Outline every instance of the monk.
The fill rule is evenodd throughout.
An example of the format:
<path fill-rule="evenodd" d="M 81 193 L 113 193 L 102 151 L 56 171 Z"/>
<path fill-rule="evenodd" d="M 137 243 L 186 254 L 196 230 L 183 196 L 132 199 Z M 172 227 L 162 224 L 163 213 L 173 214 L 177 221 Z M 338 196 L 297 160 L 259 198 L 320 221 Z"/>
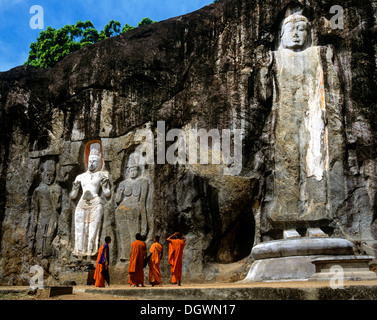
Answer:
<path fill-rule="evenodd" d="M 169 243 L 169 253 L 168 262 L 171 267 L 172 283 L 171 284 L 181 286 L 182 268 L 182 263 L 183 251 L 185 246 L 186 238 L 178 232 L 175 232 L 174 234 L 167 238 L 167 240 Z"/>
<path fill-rule="evenodd" d="M 101 272 L 105 269 L 107 269 L 109 264 L 109 245 L 111 241 L 111 237 L 107 236 L 106 238 L 105 236 L 105 242 L 100 248 L 98 252 L 96 267 L 94 275 L 95 285 L 97 287 L 105 287 L 105 278 L 103 277 Z"/>
<path fill-rule="evenodd" d="M 147 251 L 146 250 L 146 246 L 140 233 L 136 233 L 136 240 L 131 245 L 131 252 L 129 265 L 128 269 L 129 279 L 128 283 L 137 287 L 141 286 L 144 287 L 144 275 L 143 266 Z"/>
<path fill-rule="evenodd" d="M 153 240 L 153 243 L 149 251 L 150 251 L 151 255 L 149 262 L 149 281 L 152 286 L 158 285 L 161 286 L 161 277 L 160 264 L 163 254 L 163 248 L 161 244 L 159 242 L 160 236 L 156 235 Z"/>

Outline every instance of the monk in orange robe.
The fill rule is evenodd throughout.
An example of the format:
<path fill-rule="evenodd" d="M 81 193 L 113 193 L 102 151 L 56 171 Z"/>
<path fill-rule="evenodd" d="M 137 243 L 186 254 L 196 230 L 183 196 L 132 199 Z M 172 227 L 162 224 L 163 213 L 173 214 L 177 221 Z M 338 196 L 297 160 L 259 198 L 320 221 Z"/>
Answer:
<path fill-rule="evenodd" d="M 96 267 L 94 275 L 95 285 L 97 287 L 105 287 L 105 279 L 102 275 L 102 273 L 103 269 L 107 269 L 109 264 L 109 244 L 111 241 L 111 237 L 107 236 L 105 239 L 105 243 L 101 246 L 98 252 Z"/>
<path fill-rule="evenodd" d="M 149 262 L 149 282 L 150 282 L 152 286 L 158 285 L 161 286 L 161 277 L 160 264 L 163 254 L 163 248 L 161 244 L 159 242 L 160 237 L 159 236 L 155 236 L 153 240 L 153 242 L 154 242 L 149 250 L 151 254 Z"/>
<path fill-rule="evenodd" d="M 185 246 L 186 238 L 178 232 L 175 232 L 174 234 L 167 238 L 167 240 L 169 243 L 169 253 L 168 262 L 171 267 L 172 283 L 179 286 L 181 285 L 182 269 L 182 263 L 183 251 Z"/>
<path fill-rule="evenodd" d="M 141 286 L 144 287 L 144 272 L 143 268 L 144 260 L 146 256 L 146 246 L 140 233 L 136 233 L 136 240 L 130 245 L 132 246 L 129 265 L 128 269 L 129 279 L 128 283 L 137 287 Z"/>

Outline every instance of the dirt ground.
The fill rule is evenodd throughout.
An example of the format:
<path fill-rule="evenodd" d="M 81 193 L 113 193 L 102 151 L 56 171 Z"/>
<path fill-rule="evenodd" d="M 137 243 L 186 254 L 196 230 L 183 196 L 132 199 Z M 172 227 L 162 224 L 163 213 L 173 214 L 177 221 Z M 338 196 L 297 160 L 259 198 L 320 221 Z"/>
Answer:
<path fill-rule="evenodd" d="M 28 287 L 0 287 L 0 300 L 138 300 L 134 298 L 120 296 L 116 296 L 105 293 L 110 289 L 144 290 L 149 289 L 156 290 L 156 292 L 162 288 L 149 286 L 136 288 L 122 285 L 111 285 L 110 287 L 98 288 L 98 293 L 88 293 L 83 291 L 89 288 L 96 288 L 93 286 L 74 286 L 72 294 L 61 295 L 52 297 L 46 297 L 42 290 L 33 295 L 28 294 Z M 176 290 L 179 296 L 179 290 L 197 288 L 216 288 L 220 289 L 227 288 L 249 288 L 253 287 L 286 288 L 308 288 L 329 287 L 330 283 L 326 281 L 286 281 L 284 282 L 268 282 L 246 283 L 221 283 L 199 284 L 184 284 L 180 287 L 173 286 L 167 284 L 162 286 L 163 289 Z M 344 286 L 377 286 L 377 280 L 370 280 L 368 281 L 344 281 Z"/>

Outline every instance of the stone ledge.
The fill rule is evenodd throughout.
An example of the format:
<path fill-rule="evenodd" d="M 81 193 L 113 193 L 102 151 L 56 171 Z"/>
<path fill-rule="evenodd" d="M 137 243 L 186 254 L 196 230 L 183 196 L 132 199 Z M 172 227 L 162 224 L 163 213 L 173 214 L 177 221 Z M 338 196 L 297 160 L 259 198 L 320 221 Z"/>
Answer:
<path fill-rule="evenodd" d="M 329 287 L 316 287 L 312 288 L 298 287 L 244 287 L 244 286 L 228 288 L 179 288 L 175 289 L 167 288 L 142 288 L 120 289 L 98 289 L 94 288 L 82 289 L 83 292 L 101 295 L 102 294 L 127 297 L 132 299 L 159 300 L 259 300 L 377 300 L 377 285 L 352 285 L 337 289 L 333 289 Z"/>

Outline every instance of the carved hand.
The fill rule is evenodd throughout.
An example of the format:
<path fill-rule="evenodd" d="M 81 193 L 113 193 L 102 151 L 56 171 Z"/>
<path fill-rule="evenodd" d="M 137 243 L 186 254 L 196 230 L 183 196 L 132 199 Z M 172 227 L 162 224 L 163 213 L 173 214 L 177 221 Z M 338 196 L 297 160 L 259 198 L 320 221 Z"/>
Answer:
<path fill-rule="evenodd" d="M 102 187 L 104 188 L 108 188 L 109 181 L 106 177 L 102 177 L 100 182 L 101 182 Z"/>
<path fill-rule="evenodd" d="M 110 190 L 109 179 L 106 177 L 102 177 L 100 181 L 102 188 L 103 191 L 105 196 L 108 197 L 110 197 L 111 193 Z"/>
<path fill-rule="evenodd" d="M 80 182 L 76 181 L 74 182 L 73 183 L 73 189 L 77 190 L 78 189 L 80 188 Z"/>
<path fill-rule="evenodd" d="M 123 196 L 124 188 L 122 187 L 120 187 L 117 192 L 115 202 L 116 200 L 117 205 L 118 204 L 123 200 Z"/>
<path fill-rule="evenodd" d="M 270 68 L 271 64 L 272 66 L 273 59 L 271 51 L 267 51 L 269 52 L 259 52 L 257 55 L 257 62 L 260 66 L 261 67 Z"/>
<path fill-rule="evenodd" d="M 260 56 L 260 60 L 258 60 L 258 64 L 260 65 L 260 68 L 258 72 L 258 88 L 259 86 L 258 95 L 259 99 L 263 101 L 266 101 L 271 97 L 272 93 L 272 80 L 270 76 L 270 68 L 271 70 L 273 60 L 271 51 L 266 53 L 262 53 Z"/>
<path fill-rule="evenodd" d="M 77 196 L 79 192 L 80 184 L 81 186 L 80 182 L 76 181 L 74 181 L 72 190 L 70 194 L 70 198 L 73 199 L 75 199 Z"/>

